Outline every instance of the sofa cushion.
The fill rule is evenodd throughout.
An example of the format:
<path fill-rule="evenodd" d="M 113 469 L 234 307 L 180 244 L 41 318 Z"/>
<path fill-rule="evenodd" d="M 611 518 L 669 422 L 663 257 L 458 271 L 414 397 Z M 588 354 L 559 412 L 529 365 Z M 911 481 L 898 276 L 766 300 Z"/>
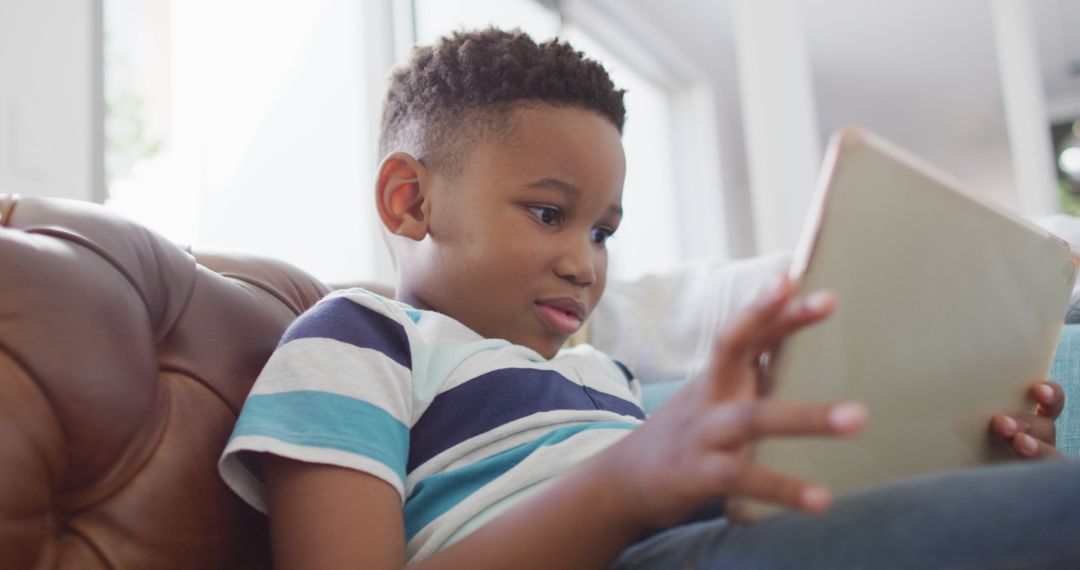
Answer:
<path fill-rule="evenodd" d="M 269 566 L 265 520 L 230 493 L 217 476 L 216 463 L 248 390 L 289 322 L 326 293 L 326 287 L 301 271 L 279 262 L 238 256 L 191 253 L 95 204 L 55 199 L 0 197 L 0 411 L 0 567 L 141 568 L 248 568 Z"/>

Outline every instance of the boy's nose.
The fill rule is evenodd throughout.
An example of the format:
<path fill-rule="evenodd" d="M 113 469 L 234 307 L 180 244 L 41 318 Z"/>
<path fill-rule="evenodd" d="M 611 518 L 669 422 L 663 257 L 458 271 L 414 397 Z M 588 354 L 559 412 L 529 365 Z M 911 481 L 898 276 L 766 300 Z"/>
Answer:
<path fill-rule="evenodd" d="M 596 273 L 591 242 L 587 242 L 585 247 L 578 246 L 568 250 L 562 255 L 554 270 L 558 276 L 578 286 L 585 286 L 590 285 L 596 281 Z"/>

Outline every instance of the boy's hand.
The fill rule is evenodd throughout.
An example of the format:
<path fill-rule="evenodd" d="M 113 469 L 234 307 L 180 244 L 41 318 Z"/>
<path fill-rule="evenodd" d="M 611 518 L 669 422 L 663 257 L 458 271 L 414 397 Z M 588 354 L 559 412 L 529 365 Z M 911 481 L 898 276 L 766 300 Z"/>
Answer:
<path fill-rule="evenodd" d="M 835 303 L 831 294 L 822 292 L 796 298 L 790 281 L 784 278 L 768 293 L 734 319 L 718 334 L 708 366 L 665 404 L 646 423 L 608 451 L 620 493 L 636 522 L 647 528 L 665 527 L 679 522 L 707 499 L 723 496 L 745 496 L 812 513 L 824 511 L 832 500 L 827 489 L 791 478 L 754 464 L 749 447 L 758 439 L 776 436 L 848 436 L 860 431 L 869 417 L 861 403 L 805 404 L 758 398 L 758 388 L 763 375 L 761 361 L 774 352 L 788 335 L 831 314 Z"/>
<path fill-rule="evenodd" d="M 1006 441 L 1017 456 L 1022 459 L 1039 459 L 1061 457 L 1060 451 L 1055 447 L 1056 431 L 1054 423 L 1064 407 L 1065 395 L 1061 386 L 1053 382 L 1046 381 L 1034 383 L 1028 392 L 1036 404 L 1035 414 L 997 415 L 992 418 L 991 427 L 993 434 Z"/>

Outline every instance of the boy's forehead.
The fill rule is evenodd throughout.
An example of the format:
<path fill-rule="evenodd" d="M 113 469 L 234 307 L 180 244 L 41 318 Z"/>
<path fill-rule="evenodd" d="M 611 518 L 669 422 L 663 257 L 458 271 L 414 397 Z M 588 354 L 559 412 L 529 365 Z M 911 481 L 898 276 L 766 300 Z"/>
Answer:
<path fill-rule="evenodd" d="M 487 133 L 471 143 L 467 155 L 463 157 L 465 169 L 475 176 L 486 178 L 492 176 L 509 177 L 518 185 L 557 191 L 569 195 L 594 188 L 621 189 L 625 166 L 620 137 L 616 127 L 601 115 L 583 109 L 545 105 L 521 107 L 506 117 L 501 129 Z"/>

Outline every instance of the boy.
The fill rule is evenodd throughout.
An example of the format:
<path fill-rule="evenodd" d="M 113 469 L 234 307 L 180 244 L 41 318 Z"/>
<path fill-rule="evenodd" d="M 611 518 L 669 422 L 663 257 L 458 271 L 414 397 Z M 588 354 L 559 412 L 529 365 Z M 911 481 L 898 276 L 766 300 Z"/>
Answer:
<path fill-rule="evenodd" d="M 752 527 L 730 528 L 722 518 L 641 538 L 680 522 L 712 498 L 742 494 L 819 514 L 831 503 L 827 490 L 766 471 L 749 461 L 747 446 L 763 436 L 853 435 L 867 422 L 865 409 L 854 403 L 811 405 L 756 399 L 760 360 L 793 331 L 827 317 L 834 303 L 826 292 L 798 299 L 784 278 L 723 331 L 706 370 L 646 422 L 638 401 L 639 384 L 622 365 L 587 346 L 559 350 L 589 315 L 604 290 L 607 259 L 605 241 L 619 227 L 624 163 L 620 140 L 624 116 L 622 98 L 600 66 L 561 43 L 536 44 L 522 33 L 489 31 L 454 35 L 431 48 L 418 49 L 409 65 L 393 74 L 384 111 L 376 201 L 398 274 L 396 301 L 355 289 L 330 296 L 291 325 L 251 392 L 222 460 L 223 477 L 250 503 L 269 513 L 275 565 L 282 568 L 432 566 L 442 568 L 602 568 L 615 562 L 626 567 L 672 567 L 681 563 L 750 565 L 810 563 L 810 552 L 824 553 L 819 565 L 906 562 L 897 550 L 938 562 L 1080 560 L 1080 546 L 1043 536 L 1035 522 L 1062 508 L 1061 493 L 1079 493 L 1076 463 L 953 478 L 847 500 L 818 520 L 789 514 Z M 932 539 L 985 540 L 994 526 L 941 520 L 926 539 L 887 539 L 886 523 L 901 528 L 958 511 L 1022 479 L 1033 487 L 1013 501 L 984 501 L 1011 510 L 1006 528 L 1023 542 L 984 549 L 926 546 Z M 1058 391 L 1040 400 L 1051 417 L 1024 417 L 1005 434 L 1021 448 L 1032 442 L 1051 454 L 1053 438 L 1044 432 L 1063 399 Z M 1058 530 L 1077 535 L 1080 516 L 1064 512 Z M 869 525 L 857 517 L 869 511 L 889 520 Z M 1054 494 L 1049 481 L 1072 480 Z"/>

